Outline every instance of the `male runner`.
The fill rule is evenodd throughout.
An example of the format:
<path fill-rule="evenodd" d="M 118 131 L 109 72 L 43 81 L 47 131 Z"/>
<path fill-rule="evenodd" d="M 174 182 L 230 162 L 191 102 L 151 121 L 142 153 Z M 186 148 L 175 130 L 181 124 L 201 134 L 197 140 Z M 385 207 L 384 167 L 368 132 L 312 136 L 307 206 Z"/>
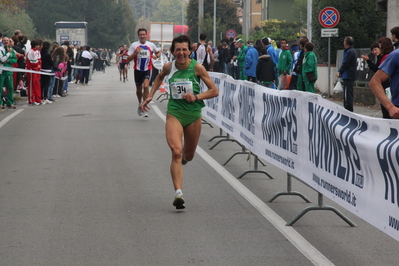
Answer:
<path fill-rule="evenodd" d="M 138 111 L 139 116 L 143 116 L 148 117 L 148 113 L 142 110 L 140 106 L 144 100 L 142 99 L 147 99 L 149 92 L 149 82 L 151 77 L 152 69 L 152 60 L 161 57 L 161 51 L 151 42 L 147 41 L 147 30 L 144 28 L 139 28 L 138 33 L 139 41 L 132 43 L 129 49 L 127 61 L 129 62 L 134 59 L 134 75 L 136 87 L 136 93 L 138 100 L 139 104 Z"/>

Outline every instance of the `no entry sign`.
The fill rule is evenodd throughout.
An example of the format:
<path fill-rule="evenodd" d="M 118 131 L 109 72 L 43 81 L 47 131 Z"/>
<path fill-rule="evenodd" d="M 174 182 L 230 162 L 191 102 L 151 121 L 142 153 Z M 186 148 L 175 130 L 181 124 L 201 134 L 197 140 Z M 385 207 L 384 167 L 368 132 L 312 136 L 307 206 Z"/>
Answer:
<path fill-rule="evenodd" d="M 328 28 L 332 28 L 336 26 L 339 22 L 340 18 L 340 14 L 339 14 L 338 10 L 333 7 L 327 7 L 323 9 L 322 9 L 320 13 L 319 14 L 319 23 L 320 23 L 322 27 Z"/>

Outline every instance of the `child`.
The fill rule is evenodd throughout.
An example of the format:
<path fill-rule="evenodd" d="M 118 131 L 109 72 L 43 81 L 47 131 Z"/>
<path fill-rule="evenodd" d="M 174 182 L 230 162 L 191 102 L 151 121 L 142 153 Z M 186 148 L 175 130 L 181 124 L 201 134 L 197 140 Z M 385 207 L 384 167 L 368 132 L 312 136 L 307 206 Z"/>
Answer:
<path fill-rule="evenodd" d="M 67 65 L 68 57 L 65 52 L 65 49 L 61 46 L 62 47 L 57 47 L 54 51 L 52 55 L 54 63 L 56 67 L 55 80 L 54 93 L 53 91 L 54 97 L 65 97 L 64 89 L 65 81 L 67 78 Z"/>

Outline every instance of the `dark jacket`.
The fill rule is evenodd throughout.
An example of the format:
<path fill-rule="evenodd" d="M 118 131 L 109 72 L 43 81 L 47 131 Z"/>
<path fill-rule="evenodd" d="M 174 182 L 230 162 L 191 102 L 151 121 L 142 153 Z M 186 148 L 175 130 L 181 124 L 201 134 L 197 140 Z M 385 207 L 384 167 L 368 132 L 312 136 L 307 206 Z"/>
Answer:
<path fill-rule="evenodd" d="M 230 54 L 230 50 L 227 46 L 227 48 L 223 48 L 219 49 L 219 60 L 220 62 L 229 63 L 231 60 L 232 56 Z"/>
<path fill-rule="evenodd" d="M 261 82 L 271 82 L 275 80 L 275 72 L 274 74 L 275 65 L 273 61 L 269 55 L 263 55 L 259 57 L 259 58 L 256 70 L 256 78 Z"/>
<path fill-rule="evenodd" d="M 42 68 L 43 69 L 47 69 L 47 70 L 51 69 L 52 70 L 54 65 L 51 56 L 47 50 L 42 49 L 41 52 Z"/>
<path fill-rule="evenodd" d="M 342 64 L 339 70 L 340 75 L 343 80 L 355 80 L 356 78 L 357 58 L 357 56 L 354 48 L 352 47 L 348 47 L 350 48 L 345 49 Z"/>

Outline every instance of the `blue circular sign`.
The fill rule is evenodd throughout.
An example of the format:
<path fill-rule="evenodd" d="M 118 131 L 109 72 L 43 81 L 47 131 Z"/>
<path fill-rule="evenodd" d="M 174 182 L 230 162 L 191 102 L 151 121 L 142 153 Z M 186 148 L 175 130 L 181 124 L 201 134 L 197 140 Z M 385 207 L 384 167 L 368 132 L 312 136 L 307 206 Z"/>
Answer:
<path fill-rule="evenodd" d="M 327 7 L 323 9 L 322 9 L 320 13 L 319 14 L 319 22 L 321 25 L 322 26 L 326 28 L 332 28 L 336 26 L 339 22 L 340 18 L 340 14 L 339 14 L 338 10 L 333 7 Z"/>
<path fill-rule="evenodd" d="M 235 30 L 231 29 L 230 29 L 226 31 L 226 38 L 230 39 L 231 38 L 235 38 L 237 35 Z"/>

